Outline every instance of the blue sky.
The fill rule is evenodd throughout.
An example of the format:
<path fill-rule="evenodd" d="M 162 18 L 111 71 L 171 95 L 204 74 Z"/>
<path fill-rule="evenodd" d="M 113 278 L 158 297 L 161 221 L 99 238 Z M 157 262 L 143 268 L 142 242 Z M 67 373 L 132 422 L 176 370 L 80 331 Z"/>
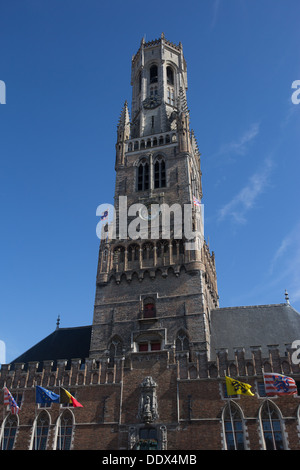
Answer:
<path fill-rule="evenodd" d="M 116 125 L 125 100 L 131 101 L 130 71 L 132 55 L 136 53 L 143 37 L 148 41 L 159 37 L 163 31 L 167 39 L 175 43 L 181 42 L 188 67 L 188 102 L 191 120 L 201 154 L 205 215 L 205 234 L 216 257 L 220 306 L 284 303 L 284 290 L 288 290 L 291 304 L 300 312 L 300 214 L 299 209 L 300 137 L 300 106 L 291 102 L 293 80 L 300 80 L 299 25 L 300 4 L 298 0 L 238 0 L 156 1 L 145 3 L 135 0 L 114 2 L 67 0 L 3 0 L 1 4 L 0 27 L 1 60 L 0 79 L 6 83 L 6 105 L 0 105 L 0 189 L 1 193 L 0 270 L 0 340 L 5 341 L 7 363 L 55 330 L 57 316 L 61 315 L 61 328 L 92 324 L 99 240 L 96 236 L 96 209 L 99 204 L 113 202 Z"/>

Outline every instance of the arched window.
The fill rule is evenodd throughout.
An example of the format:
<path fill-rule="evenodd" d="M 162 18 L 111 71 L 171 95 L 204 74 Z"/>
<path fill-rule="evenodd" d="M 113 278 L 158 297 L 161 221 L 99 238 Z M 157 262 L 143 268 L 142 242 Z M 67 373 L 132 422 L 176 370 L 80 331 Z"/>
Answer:
<path fill-rule="evenodd" d="M 33 444 L 33 450 L 46 450 L 47 446 L 47 442 L 49 430 L 50 420 L 49 415 L 46 411 L 42 411 L 37 418 L 36 422 L 35 423 L 34 435 Z"/>
<path fill-rule="evenodd" d="M 170 85 L 174 85 L 174 74 L 173 70 L 169 65 L 167 68 L 167 84 Z"/>
<path fill-rule="evenodd" d="M 284 445 L 282 431 L 281 422 L 279 412 L 277 408 L 271 400 L 267 400 L 262 406 L 260 413 L 261 424 L 264 440 L 266 450 L 284 450 Z"/>
<path fill-rule="evenodd" d="M 62 414 L 59 419 L 58 431 L 57 438 L 57 447 L 56 445 L 57 450 L 71 450 L 72 439 L 73 433 L 73 415 L 69 410 L 65 410 Z"/>
<path fill-rule="evenodd" d="M 145 427 L 147 428 L 141 428 L 139 432 L 139 440 L 136 445 L 136 449 L 139 450 L 156 450 L 158 447 L 158 442 L 157 431 L 155 428 L 151 428 Z"/>
<path fill-rule="evenodd" d="M 18 427 L 18 420 L 17 416 L 13 415 L 9 415 L 6 419 L 4 429 L 4 433 L 1 444 L 1 449 L 4 450 L 12 450 L 14 447 L 15 440 Z"/>
<path fill-rule="evenodd" d="M 162 240 L 158 242 L 157 243 L 157 256 L 158 258 L 162 258 L 163 256 L 168 254 L 169 250 L 169 242 L 166 240 Z"/>
<path fill-rule="evenodd" d="M 129 246 L 128 251 L 128 261 L 138 261 L 139 259 L 139 246 L 137 244 L 133 244 Z"/>
<path fill-rule="evenodd" d="M 142 191 L 150 189 L 149 188 L 149 166 L 148 162 L 144 159 L 139 163 L 138 170 L 138 183 L 137 185 L 138 191 Z"/>
<path fill-rule="evenodd" d="M 186 334 L 183 330 L 180 330 L 177 335 L 176 340 L 176 351 L 185 351 L 189 350 L 189 340 Z"/>
<path fill-rule="evenodd" d="M 115 357 L 120 356 L 121 356 L 123 351 L 122 342 L 120 338 L 116 336 L 111 341 L 109 348 L 109 365 L 112 366 L 113 366 L 115 361 Z"/>
<path fill-rule="evenodd" d="M 150 68 L 150 84 L 155 83 L 158 81 L 158 69 L 157 65 L 152 65 Z"/>
<path fill-rule="evenodd" d="M 115 248 L 113 254 L 113 261 L 114 265 L 118 264 L 119 263 L 123 263 L 125 258 L 125 249 L 123 246 L 119 246 Z"/>
<path fill-rule="evenodd" d="M 166 177 L 165 162 L 163 158 L 159 157 L 156 161 L 154 167 L 154 188 L 158 188 L 165 187 L 166 185 Z"/>
<path fill-rule="evenodd" d="M 234 402 L 230 400 L 226 406 L 223 412 L 223 423 L 225 436 L 226 450 L 245 450 L 244 435 L 244 428 L 242 414 L 239 408 Z"/>
<path fill-rule="evenodd" d="M 155 318 L 156 314 L 155 302 L 154 299 L 150 298 L 146 298 L 143 302 L 143 318 Z"/>

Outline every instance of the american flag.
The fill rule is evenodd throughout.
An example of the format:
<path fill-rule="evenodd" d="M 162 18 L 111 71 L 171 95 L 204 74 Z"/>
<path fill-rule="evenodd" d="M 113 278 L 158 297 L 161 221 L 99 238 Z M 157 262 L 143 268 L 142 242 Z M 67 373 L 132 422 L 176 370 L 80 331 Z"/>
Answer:
<path fill-rule="evenodd" d="M 266 395 L 270 396 L 279 395 L 288 395 L 297 394 L 297 387 L 295 381 L 290 377 L 281 374 L 273 373 L 264 373 L 264 379 Z"/>
<path fill-rule="evenodd" d="M 193 201 L 194 205 L 201 207 L 201 203 L 194 195 L 193 197 Z"/>
<path fill-rule="evenodd" d="M 11 413 L 14 414 L 18 414 L 20 409 L 13 397 L 7 388 L 5 386 L 4 391 L 4 405 L 9 405 L 11 410 Z"/>

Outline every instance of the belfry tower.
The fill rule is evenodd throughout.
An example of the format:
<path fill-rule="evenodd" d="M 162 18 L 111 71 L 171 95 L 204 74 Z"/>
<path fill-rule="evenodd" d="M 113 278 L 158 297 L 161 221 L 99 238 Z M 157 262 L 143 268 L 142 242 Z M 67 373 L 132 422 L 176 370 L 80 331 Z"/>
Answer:
<path fill-rule="evenodd" d="M 197 213 L 202 197 L 200 155 L 194 134 L 191 128 L 186 96 L 187 84 L 187 68 L 181 43 L 177 45 L 167 41 L 162 33 L 160 39 L 149 42 L 142 41 L 139 49 L 132 59 L 131 80 L 132 89 L 131 120 L 127 103 L 123 107 L 117 129 L 115 203 L 116 216 L 115 225 L 116 236 L 102 239 L 100 245 L 90 357 L 99 360 L 107 358 L 111 364 L 120 356 L 129 361 L 132 354 L 162 350 L 177 351 L 186 351 L 192 361 L 196 352 L 209 356 L 210 334 L 210 311 L 218 306 L 218 296 L 214 253 L 210 254 Z M 175 226 L 175 215 L 170 211 L 170 231 L 164 233 L 162 219 L 162 207 L 172 208 L 174 204 L 182 208 L 180 223 Z M 186 235 L 187 224 L 200 235 L 200 243 L 191 244 Z M 130 222 L 136 224 L 137 216 L 140 220 L 140 237 L 133 239 L 129 233 Z M 123 224 L 124 206 L 120 207 L 121 195 L 127 202 L 127 226 Z M 150 226 L 158 226 L 155 239 L 152 235 Z M 196 197 L 197 205 L 193 204 Z"/>

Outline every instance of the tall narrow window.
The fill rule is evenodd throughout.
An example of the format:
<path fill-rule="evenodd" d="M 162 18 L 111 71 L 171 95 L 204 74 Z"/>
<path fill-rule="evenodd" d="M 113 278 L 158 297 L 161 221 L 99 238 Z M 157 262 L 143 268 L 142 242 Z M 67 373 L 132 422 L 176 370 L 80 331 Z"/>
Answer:
<path fill-rule="evenodd" d="M 155 304 L 153 300 L 152 303 L 149 299 L 148 301 L 144 302 L 144 312 L 143 317 L 146 318 L 155 318 L 156 315 Z"/>
<path fill-rule="evenodd" d="M 73 431 L 73 416 L 70 411 L 64 411 L 60 418 L 60 421 L 58 429 L 57 444 L 57 449 L 60 450 L 70 450 L 71 448 L 72 439 Z"/>
<path fill-rule="evenodd" d="M 123 355 L 122 354 L 123 349 L 121 340 L 119 337 L 115 336 L 111 341 L 111 343 L 108 350 L 109 350 L 109 366 L 113 366 L 115 362 L 115 357 Z"/>
<path fill-rule="evenodd" d="M 142 160 L 139 165 L 138 168 L 138 184 L 137 186 L 139 191 L 148 190 L 149 188 L 149 165 L 147 161 L 146 160 Z"/>
<path fill-rule="evenodd" d="M 274 404 L 270 400 L 266 400 L 261 410 L 261 423 L 264 437 L 265 445 L 266 450 L 283 450 L 284 447 L 281 424 L 279 413 Z"/>
<path fill-rule="evenodd" d="M 224 411 L 223 417 L 224 431 L 225 429 L 226 446 L 227 450 L 244 450 L 245 448 L 244 442 L 243 421 L 240 409 L 230 400 L 226 407 Z"/>
<path fill-rule="evenodd" d="M 165 187 L 166 185 L 166 180 L 165 161 L 161 158 L 160 158 L 156 160 L 154 167 L 154 187 L 157 188 Z"/>
<path fill-rule="evenodd" d="M 176 342 L 176 351 L 188 351 L 189 349 L 189 340 L 187 336 L 183 330 L 180 330 L 177 335 Z"/>
<path fill-rule="evenodd" d="M 169 65 L 167 68 L 167 84 L 170 85 L 174 85 L 174 74 L 173 70 Z"/>
<path fill-rule="evenodd" d="M 34 433 L 33 450 L 46 450 L 50 422 L 48 413 L 46 411 L 42 411 L 39 415 L 37 419 Z"/>
<path fill-rule="evenodd" d="M 158 69 L 157 65 L 152 65 L 150 69 L 150 84 L 155 83 L 158 81 Z"/>
<path fill-rule="evenodd" d="M 18 425 L 18 420 L 17 416 L 11 415 L 9 415 L 5 422 L 4 433 L 3 438 L 1 444 L 1 450 L 12 450 L 14 446 L 17 431 Z"/>

